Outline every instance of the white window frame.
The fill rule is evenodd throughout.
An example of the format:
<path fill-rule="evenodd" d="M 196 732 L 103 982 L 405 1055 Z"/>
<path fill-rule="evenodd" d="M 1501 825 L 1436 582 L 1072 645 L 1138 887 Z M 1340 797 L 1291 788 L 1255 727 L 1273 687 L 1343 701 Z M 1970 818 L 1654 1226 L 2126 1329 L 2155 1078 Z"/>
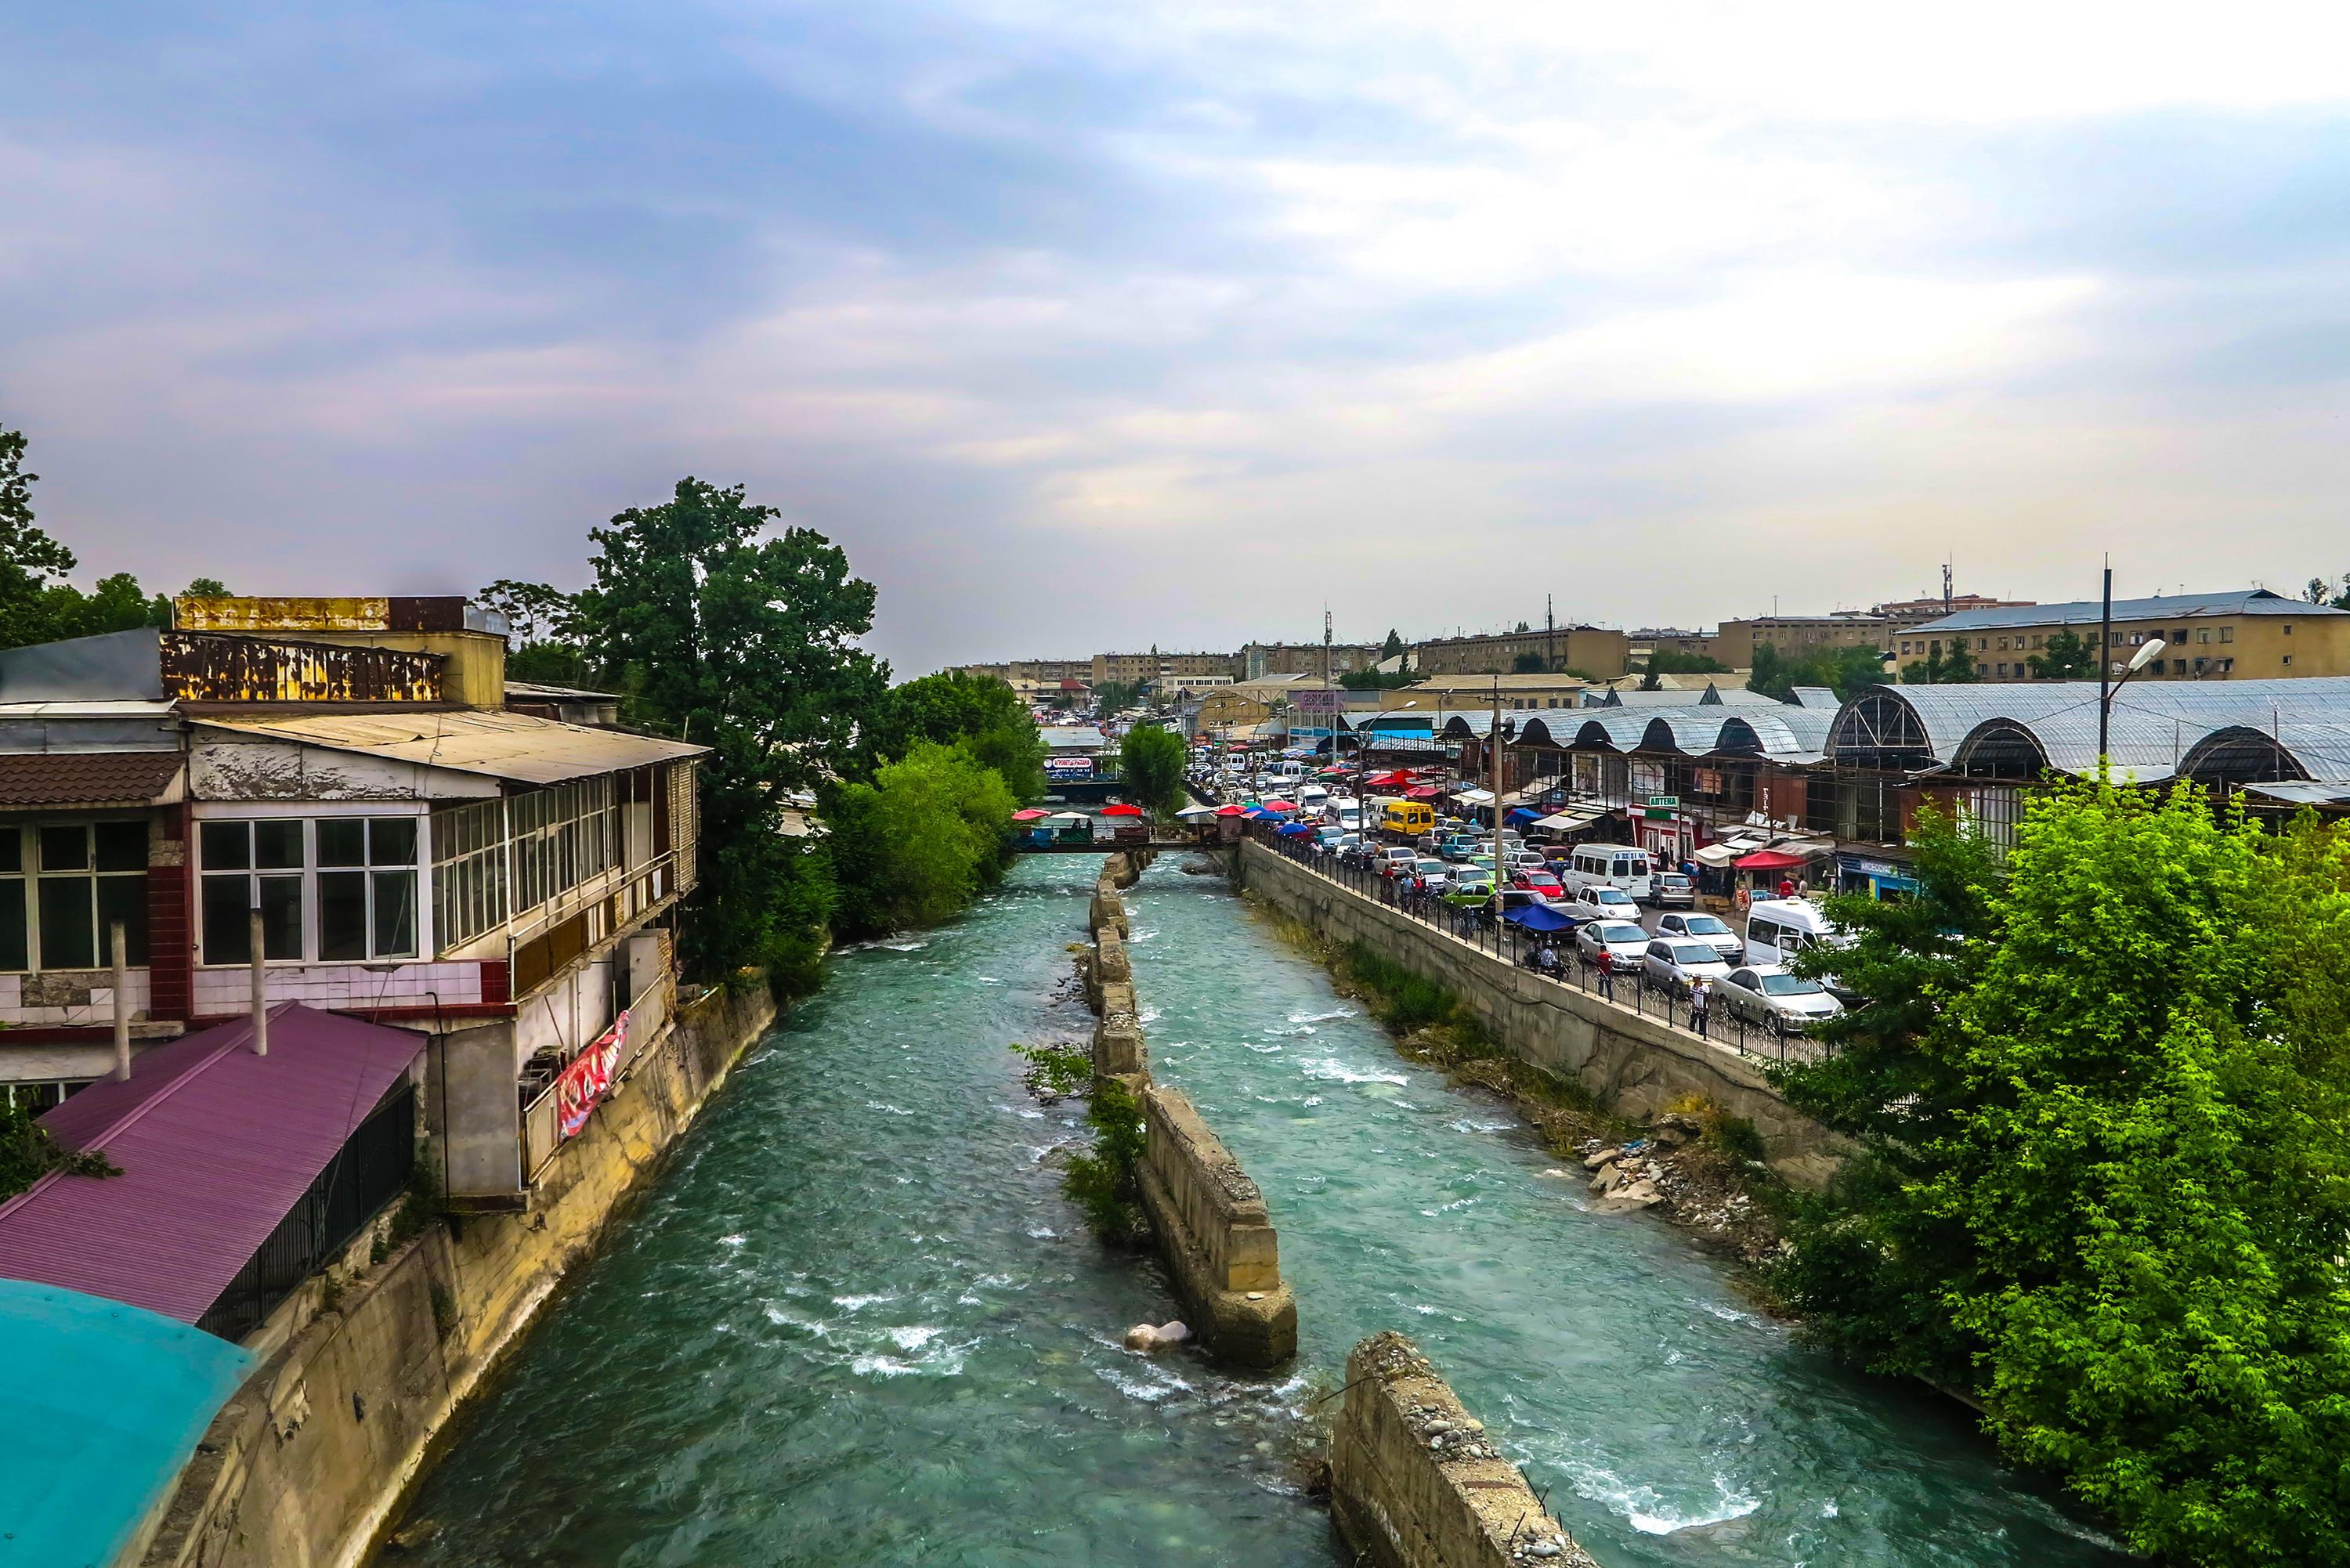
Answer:
<path fill-rule="evenodd" d="M 312 965 L 398 965 L 432 962 L 434 953 L 432 868 L 429 815 L 422 805 L 387 810 L 384 803 L 286 801 L 203 805 L 195 809 L 190 829 L 192 955 L 195 969 L 218 971 L 247 965 L 206 963 L 203 881 L 208 870 L 203 860 L 203 825 L 209 822 L 299 821 L 302 825 L 302 866 L 261 872 L 244 867 L 243 875 L 300 876 L 302 883 L 301 957 L 264 959 L 267 967 L 286 968 Z M 396 867 L 319 867 L 316 823 L 321 819 L 351 818 L 405 818 L 416 822 L 416 860 L 408 867 L 416 873 L 415 950 L 409 954 L 379 958 L 324 960 L 317 956 L 320 952 L 318 873 L 392 869 Z M 367 920 L 369 949 L 373 944 L 373 878 L 369 877 Z M 236 868 L 223 868 L 213 875 L 237 875 Z"/>

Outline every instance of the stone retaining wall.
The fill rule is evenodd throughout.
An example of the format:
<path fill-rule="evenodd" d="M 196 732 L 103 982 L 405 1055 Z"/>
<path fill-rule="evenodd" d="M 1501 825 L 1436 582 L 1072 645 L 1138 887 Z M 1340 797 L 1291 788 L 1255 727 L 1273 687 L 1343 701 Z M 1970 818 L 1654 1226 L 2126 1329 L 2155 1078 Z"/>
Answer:
<path fill-rule="evenodd" d="M 1195 1332 L 1220 1359 L 1253 1368 L 1275 1366 L 1295 1354 L 1296 1315 L 1294 1295 L 1279 1276 L 1277 1240 L 1260 1191 L 1179 1091 L 1152 1085 L 1126 940 L 1129 927 L 1120 889 L 1139 878 L 1135 856 L 1110 855 L 1096 884 L 1088 913 L 1091 940 L 1084 962 L 1087 1000 L 1097 1015 L 1092 1044 L 1096 1084 L 1115 1080 L 1143 1103 L 1147 1147 L 1137 1177 L 1144 1209 Z"/>
<path fill-rule="evenodd" d="M 1238 884 L 1336 945 L 1356 941 L 1453 992 L 1504 1047 L 1536 1067 L 1579 1081 L 1613 1111 L 1647 1121 L 1683 1096 L 1697 1096 L 1754 1125 L 1770 1165 L 1789 1182 L 1817 1189 L 1832 1176 L 1848 1145 L 1835 1134 L 1789 1106 L 1752 1063 L 1601 998 L 1550 981 L 1326 879 L 1254 842 L 1248 842 L 1234 863 Z"/>
<path fill-rule="evenodd" d="M 261 1365 L 210 1425 L 143 1559 L 147 1568 L 340 1568 L 362 1559 L 424 1463 L 435 1437 L 571 1269 L 590 1253 L 628 1196 L 722 1081 L 743 1049 L 773 1022 L 775 1007 L 764 986 L 745 995 L 713 994 L 681 1011 L 672 1028 L 636 1059 L 623 1083 L 543 1173 L 528 1211 L 436 1222 L 371 1265 L 364 1237 L 349 1256 L 363 1266 L 341 1284 L 339 1302 L 327 1305 L 315 1281 L 281 1347 Z"/>
<path fill-rule="evenodd" d="M 1477 1423 L 1409 1339 L 1392 1331 L 1364 1340 L 1348 1358 L 1345 1397 L 1330 1444 L 1333 1521 L 1357 1561 L 1386 1568 L 1597 1568 L 1593 1560 L 1546 1511 L 1515 1467 L 1498 1456 Z"/>

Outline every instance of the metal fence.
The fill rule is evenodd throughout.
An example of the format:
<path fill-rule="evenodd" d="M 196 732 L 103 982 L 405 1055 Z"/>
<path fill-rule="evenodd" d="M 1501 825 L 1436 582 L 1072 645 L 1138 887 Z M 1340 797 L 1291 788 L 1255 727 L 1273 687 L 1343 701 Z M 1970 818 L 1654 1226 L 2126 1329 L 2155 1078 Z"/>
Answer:
<path fill-rule="evenodd" d="M 404 1084 L 393 1096 L 359 1126 L 198 1322 L 197 1327 L 230 1341 L 240 1340 L 262 1323 L 276 1305 L 347 1246 L 371 1217 L 406 1186 L 415 1167 L 415 1088 Z"/>
<path fill-rule="evenodd" d="M 1826 1044 L 1774 1024 L 1752 1023 L 1719 1000 L 1708 1009 L 1701 1031 L 1679 988 L 1669 990 L 1651 981 L 1636 961 L 1622 961 L 1613 972 L 1604 971 L 1575 942 L 1570 929 L 1553 933 L 1550 943 L 1492 915 L 1489 905 L 1458 909 L 1367 867 L 1347 864 L 1313 846 L 1309 836 L 1280 836 L 1261 821 L 1249 824 L 1249 837 L 1316 876 L 1510 963 L 1545 981 L 1578 989 L 1608 1003 L 1742 1056 L 1777 1063 L 1819 1061 L 1834 1054 Z M 1538 955 L 1545 944 L 1558 955 L 1556 968 L 1540 967 Z"/>

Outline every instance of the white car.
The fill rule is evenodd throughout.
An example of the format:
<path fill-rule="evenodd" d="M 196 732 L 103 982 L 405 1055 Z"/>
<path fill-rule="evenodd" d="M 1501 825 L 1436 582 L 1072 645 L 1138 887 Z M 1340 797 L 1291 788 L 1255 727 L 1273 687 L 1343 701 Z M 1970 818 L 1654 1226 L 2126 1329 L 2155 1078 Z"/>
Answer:
<path fill-rule="evenodd" d="M 1753 965 L 1735 969 L 1715 985 L 1715 994 L 1727 1011 L 1762 1027 L 1801 1033 L 1820 1021 L 1841 1013 L 1844 1006 L 1817 981 L 1795 975 L 1778 965 Z"/>
<path fill-rule="evenodd" d="M 1611 954 L 1620 973 L 1643 961 L 1650 937 L 1637 922 L 1619 920 L 1590 920 L 1577 928 L 1575 938 L 1578 948 L 1586 957 L 1595 960 L 1603 950 Z"/>
<path fill-rule="evenodd" d="M 1576 892 L 1568 907 L 1569 911 L 1584 919 L 1638 921 L 1639 917 L 1638 905 L 1629 895 L 1617 888 L 1603 885 L 1588 885 Z"/>
<path fill-rule="evenodd" d="M 1644 981 L 1651 986 L 1678 996 L 1686 996 L 1696 981 L 1720 981 L 1729 974 L 1730 967 L 1711 944 L 1694 940 L 1659 940 L 1648 942 L 1642 962 Z"/>
<path fill-rule="evenodd" d="M 1657 935 L 1661 938 L 1695 940 L 1710 944 L 1728 961 L 1736 963 L 1743 957 L 1744 944 L 1736 932 L 1717 916 L 1700 913 L 1664 913 L 1657 921 Z"/>

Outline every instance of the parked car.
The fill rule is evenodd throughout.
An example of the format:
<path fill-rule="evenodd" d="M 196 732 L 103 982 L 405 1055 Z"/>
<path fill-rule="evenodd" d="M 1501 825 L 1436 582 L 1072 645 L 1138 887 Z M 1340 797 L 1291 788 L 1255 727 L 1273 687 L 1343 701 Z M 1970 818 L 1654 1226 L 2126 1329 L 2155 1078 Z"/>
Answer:
<path fill-rule="evenodd" d="M 1510 881 L 1513 887 L 1534 893 L 1546 904 L 1565 903 L 1564 890 L 1557 878 L 1546 870 L 1527 869 L 1522 867 L 1513 872 Z"/>
<path fill-rule="evenodd" d="M 1645 901 L 1656 909 L 1694 909 L 1696 898 L 1693 879 L 1681 872 L 1663 871 L 1652 876 L 1650 893 Z"/>
<path fill-rule="evenodd" d="M 1368 868 L 1376 862 L 1380 847 L 1364 840 L 1357 836 L 1348 836 L 1349 841 L 1341 848 L 1339 857 L 1341 864 L 1349 867 Z"/>
<path fill-rule="evenodd" d="M 1790 973 L 1782 965 L 1747 965 L 1734 970 L 1715 985 L 1715 994 L 1729 1012 L 1758 1026 L 1783 1033 L 1803 1033 L 1821 1020 L 1841 1013 L 1844 1005 L 1817 981 Z"/>
<path fill-rule="evenodd" d="M 1382 874 L 1391 878 L 1409 875 L 1419 857 L 1416 849 L 1408 846 L 1390 846 L 1381 848 L 1377 864 Z"/>
<path fill-rule="evenodd" d="M 1718 917 L 1709 914 L 1691 913 L 1688 914 L 1667 913 L 1660 916 L 1657 924 L 1657 936 L 1669 939 L 1682 938 L 1705 941 L 1713 946 L 1726 961 L 1735 963 L 1742 959 L 1745 945 L 1734 930 Z"/>
<path fill-rule="evenodd" d="M 1569 907 L 1581 918 L 1638 921 L 1639 909 L 1631 896 L 1613 887 L 1598 884 L 1587 884 L 1575 894 Z"/>
<path fill-rule="evenodd" d="M 1578 947 L 1587 958 L 1596 960 L 1602 950 L 1612 954 L 1621 971 L 1644 960 L 1649 937 L 1646 930 L 1635 922 L 1614 919 L 1586 921 L 1577 928 L 1575 940 Z"/>
<path fill-rule="evenodd" d="M 1415 889 L 1423 892 L 1441 892 L 1450 882 L 1449 868 L 1442 860 L 1432 857 L 1422 857 L 1415 862 L 1409 879 Z"/>
<path fill-rule="evenodd" d="M 1730 966 L 1711 944 L 1692 940 L 1658 940 L 1648 942 L 1643 960 L 1643 980 L 1653 987 L 1678 996 L 1687 996 L 1695 980 L 1719 981 L 1730 973 Z"/>
<path fill-rule="evenodd" d="M 1443 901 L 1457 908 L 1473 908 L 1490 902 L 1493 890 L 1491 881 L 1473 874 L 1466 874 L 1448 886 L 1442 896 Z"/>
<path fill-rule="evenodd" d="M 1512 888 L 1503 888 L 1500 892 L 1501 901 L 1500 915 L 1506 916 L 1543 903 L 1539 896 L 1528 890 Z"/>

